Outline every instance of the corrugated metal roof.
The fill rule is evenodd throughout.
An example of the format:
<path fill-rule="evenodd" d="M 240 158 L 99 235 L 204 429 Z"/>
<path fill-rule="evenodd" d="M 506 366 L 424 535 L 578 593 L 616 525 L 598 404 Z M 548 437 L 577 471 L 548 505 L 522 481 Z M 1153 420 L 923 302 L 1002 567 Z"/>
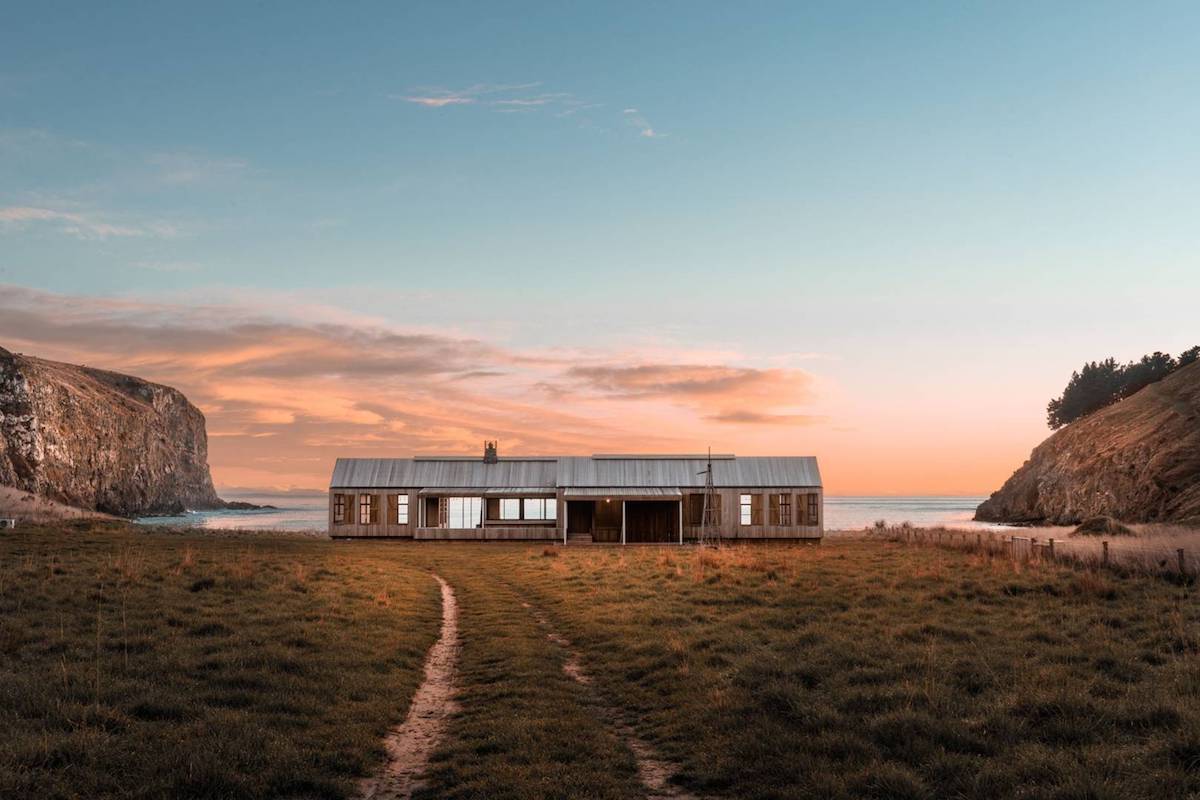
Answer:
<path fill-rule="evenodd" d="M 399 488 L 494 489 L 498 491 L 516 487 L 542 492 L 560 487 L 574 488 L 585 487 L 606 488 L 703 487 L 706 462 L 704 457 L 599 458 L 583 457 L 505 459 L 490 465 L 479 459 L 337 459 L 330 484 L 331 488 Z M 822 485 L 816 457 L 797 457 L 745 457 L 713 459 L 713 476 L 715 487 L 818 487 Z"/>
<path fill-rule="evenodd" d="M 611 497 L 632 498 L 676 499 L 681 498 L 682 494 L 678 488 L 662 487 L 571 487 L 564 489 L 564 499 Z"/>
<path fill-rule="evenodd" d="M 556 493 L 556 487 L 507 487 L 493 488 L 465 487 L 459 486 L 457 487 L 426 487 L 419 490 L 418 495 L 445 495 L 455 493 L 471 495 L 480 495 L 488 497 L 531 497 L 539 495 L 552 496 Z"/>
<path fill-rule="evenodd" d="M 477 488 L 538 487 L 539 491 L 555 488 L 556 460 L 525 460 L 505 459 L 490 465 L 479 459 L 445 460 L 381 459 L 353 459 L 339 458 L 336 462 L 331 480 L 330 487 L 363 488 L 391 487 L 406 488 L 439 487 L 454 488 Z"/>
<path fill-rule="evenodd" d="M 558 459 L 557 484 L 566 487 L 649 487 L 654 486 L 703 487 L 706 458 L 652 459 L 595 459 L 587 457 L 568 457 Z M 822 485 L 816 457 L 739 457 L 732 459 L 713 460 L 713 479 L 715 487 L 817 487 Z"/>

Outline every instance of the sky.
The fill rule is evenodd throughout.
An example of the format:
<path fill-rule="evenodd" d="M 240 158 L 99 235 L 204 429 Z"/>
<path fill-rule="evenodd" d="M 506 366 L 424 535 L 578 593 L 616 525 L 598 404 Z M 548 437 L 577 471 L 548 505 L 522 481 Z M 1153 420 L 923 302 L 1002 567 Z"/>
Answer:
<path fill-rule="evenodd" d="M 1200 342 L 1200 147 L 1200 7 L 1193 3 L 272 3 L 44 3 L 7 6 L 0 32 L 0 345 L 16 352 L 123 371 L 181 388 L 207 415 L 212 473 L 219 487 L 325 487 L 335 457 L 479 453 L 486 437 L 508 455 L 667 452 L 818 455 L 828 494 L 986 494 L 999 486 L 1046 434 L 1045 405 L 1084 360 L 1178 351 Z"/>

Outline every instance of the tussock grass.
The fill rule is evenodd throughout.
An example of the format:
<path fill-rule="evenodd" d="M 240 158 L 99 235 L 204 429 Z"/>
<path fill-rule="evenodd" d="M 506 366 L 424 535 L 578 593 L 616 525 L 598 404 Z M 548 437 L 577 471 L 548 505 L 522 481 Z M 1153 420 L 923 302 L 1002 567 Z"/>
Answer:
<path fill-rule="evenodd" d="M 382 758 L 381 738 L 390 724 L 400 719 L 420 678 L 425 652 L 436 637 L 440 614 L 437 585 L 416 567 L 335 549 L 329 543 L 277 538 L 255 542 L 136 531 L 126 526 L 105 524 L 71 528 L 25 528 L 0 536 L 0 742 L 0 797 L 176 798 L 343 797 L 352 789 L 352 779 L 373 769 Z M 383 605 L 371 600 L 382 592 L 390 599 Z"/>
<path fill-rule="evenodd" d="M 740 797 L 1189 797 L 1200 791 L 1200 773 L 1193 764 L 1200 721 L 1200 660 L 1195 649 L 1200 610 L 1188 588 L 1140 576 L 1081 572 L 1061 565 L 1014 563 L 987 553 L 852 540 L 819 548 L 788 546 L 711 550 L 565 549 L 555 564 L 514 554 L 482 554 L 550 614 L 581 651 L 600 692 L 641 719 L 640 732 L 684 768 L 679 780 L 696 791 Z"/>
<path fill-rule="evenodd" d="M 103 528 L 26 531 L 0 538 L 0 731 L 0 797 L 346 797 L 356 777 L 382 764 L 382 736 L 404 713 L 438 628 L 440 606 L 431 568 L 455 586 L 460 608 L 459 712 L 453 716 L 422 798 L 617 798 L 643 796 L 629 748 L 598 709 L 617 708 L 662 757 L 682 767 L 676 781 L 700 795 L 745 798 L 1182 798 L 1200 795 L 1200 608 L 1192 587 L 1127 570 L 1093 570 L 1044 561 L 1015 561 L 994 547 L 909 547 L 882 537 L 811 546 L 771 545 L 715 549 L 566 547 L 478 544 L 423 545 L 152 533 Z M 593 682 L 583 686 L 562 673 L 567 650 L 549 640 L 534 611 L 570 640 Z"/>
<path fill-rule="evenodd" d="M 560 559 L 546 559 L 542 550 L 485 545 L 406 548 L 410 556 L 430 565 L 455 587 L 459 602 L 462 645 L 458 683 L 460 712 L 451 720 L 449 740 L 435 755 L 430 785 L 417 798 L 588 798 L 619 800 L 640 795 L 633 756 L 593 712 L 588 692 L 562 672 L 566 652 L 547 638 L 547 631 L 538 624 L 519 585 L 508 581 L 505 571 L 514 552 L 546 564 Z"/>

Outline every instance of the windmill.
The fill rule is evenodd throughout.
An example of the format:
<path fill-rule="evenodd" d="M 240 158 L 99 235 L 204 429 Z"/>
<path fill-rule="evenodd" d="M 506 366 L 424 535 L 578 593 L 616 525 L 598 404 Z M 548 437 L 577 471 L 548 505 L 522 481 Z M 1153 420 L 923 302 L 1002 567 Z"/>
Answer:
<path fill-rule="evenodd" d="M 720 543 L 719 520 L 720 512 L 718 497 L 714 489 L 713 476 L 713 470 L 710 446 L 708 453 L 706 469 L 698 474 L 705 476 L 701 523 L 698 540 L 698 545 L 716 547 Z"/>

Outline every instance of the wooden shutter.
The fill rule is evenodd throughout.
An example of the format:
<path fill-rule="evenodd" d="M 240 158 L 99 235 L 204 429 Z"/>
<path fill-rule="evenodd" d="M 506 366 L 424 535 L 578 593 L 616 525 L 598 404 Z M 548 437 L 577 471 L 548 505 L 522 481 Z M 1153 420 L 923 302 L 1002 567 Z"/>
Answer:
<path fill-rule="evenodd" d="M 778 493 L 772 493 L 768 495 L 769 503 L 769 524 L 773 525 L 777 525 L 781 524 L 780 519 L 780 499 Z"/>
<path fill-rule="evenodd" d="M 353 524 L 357 523 L 358 515 L 358 511 L 356 505 L 357 499 L 355 494 L 351 493 L 343 495 L 346 505 L 346 509 L 343 520 L 343 524 Z"/>
<path fill-rule="evenodd" d="M 751 525 L 763 525 L 763 498 L 762 494 L 751 494 Z"/>
<path fill-rule="evenodd" d="M 397 494 L 385 494 L 386 502 L 384 510 L 384 516 L 385 524 L 389 525 L 393 525 L 397 523 Z"/>
<path fill-rule="evenodd" d="M 371 495 L 370 516 L 370 524 L 378 524 L 380 518 L 379 514 L 379 510 L 381 499 L 380 495 Z"/>

